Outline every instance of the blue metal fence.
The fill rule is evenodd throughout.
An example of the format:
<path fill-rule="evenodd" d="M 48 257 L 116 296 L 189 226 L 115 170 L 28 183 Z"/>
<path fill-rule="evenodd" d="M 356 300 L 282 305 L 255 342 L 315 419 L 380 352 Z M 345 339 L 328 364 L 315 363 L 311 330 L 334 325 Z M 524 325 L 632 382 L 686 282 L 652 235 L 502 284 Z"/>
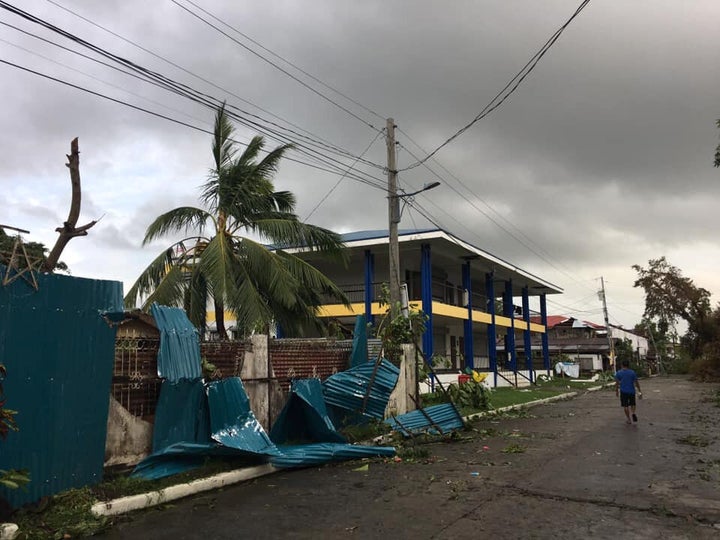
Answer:
<path fill-rule="evenodd" d="M 110 387 L 113 367 L 115 332 L 101 317 L 104 312 L 122 310 L 122 283 L 84 279 L 60 275 L 41 275 L 36 275 L 39 287 L 37 291 L 21 278 L 0 288 L 0 362 L 8 368 L 4 387 L 8 408 L 19 411 L 16 417 L 20 432 L 12 432 L 5 441 L 0 441 L 0 469 L 28 469 L 32 478 L 25 491 L 0 488 L 0 495 L 16 507 L 72 487 L 78 487 L 100 481 L 102 477 Z M 0 275 L 6 270 L 0 265 Z"/>

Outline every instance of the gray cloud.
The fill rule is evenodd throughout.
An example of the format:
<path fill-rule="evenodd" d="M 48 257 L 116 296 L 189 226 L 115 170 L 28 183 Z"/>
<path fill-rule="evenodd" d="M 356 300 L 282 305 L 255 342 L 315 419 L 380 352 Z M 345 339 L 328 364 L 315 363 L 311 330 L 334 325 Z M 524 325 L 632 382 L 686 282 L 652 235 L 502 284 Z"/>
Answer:
<path fill-rule="evenodd" d="M 590 4 L 505 104 L 436 155 L 462 184 L 433 163 L 400 173 L 400 185 L 411 191 L 440 174 L 444 185 L 416 200 L 440 226 L 567 289 L 561 305 L 591 307 L 598 275 L 612 276 L 620 319 L 630 325 L 642 310 L 642 298 L 632 288 L 632 265 L 666 253 L 689 276 L 713 281 L 698 283 L 720 294 L 720 285 L 703 264 L 720 259 L 715 233 L 719 224 L 714 205 L 719 195 L 718 171 L 710 163 L 719 136 L 713 120 L 720 116 L 717 53 L 720 43 L 716 28 L 720 7 L 716 2 L 637 1 L 630 4 L 618 0 Z M 426 149 L 434 148 L 474 117 L 579 4 L 574 0 L 551 0 L 538 5 L 514 1 L 441 3 L 426 1 L 379 2 L 279 1 L 243 5 L 216 0 L 202 3 L 203 7 L 378 113 L 377 117 L 323 87 L 316 87 L 379 128 L 387 115 L 400 126 L 398 159 L 401 169 L 415 160 L 408 152 L 421 153 L 407 135 Z M 210 136 L 2 65 L 0 83 L 4 102 L 0 181 L 6 219 L 37 220 L 37 227 L 52 231 L 66 215 L 69 187 L 64 162 L 71 138 L 80 136 L 85 219 L 104 217 L 86 244 L 68 248 L 74 272 L 130 281 L 154 255 L 155 247 L 138 248 L 146 227 L 156 215 L 182 204 L 194 204 L 210 163 Z M 231 95 L 238 95 L 352 152 L 360 153 L 375 135 L 374 131 L 326 102 L 171 3 L 67 1 L 62 4 L 225 89 L 220 90 L 41 0 L 28 0 L 22 7 L 136 62 L 246 110 L 270 117 Z M 5 47 L 4 58 L 208 130 L 212 127 L 212 111 L 2 27 L 0 37 L 120 87 L 113 88 L 15 48 Z M 313 214 L 310 221 L 339 231 L 387 227 L 387 202 L 384 192 L 346 178 Z M 308 215 L 339 178 L 286 160 L 277 176 L 277 187 L 297 193 L 299 215 Z M 426 226 L 430 223 L 415 209 L 406 208 L 401 227 Z M 376 163 L 385 164 L 384 140 L 377 140 L 366 156 Z M 0 19 L 49 38 L 49 34 L 2 12 Z M 386 179 L 381 169 L 367 169 L 381 185 Z M 255 131 L 239 126 L 238 137 L 247 140 Z M 693 255 L 693 246 L 701 246 L 705 262 Z"/>

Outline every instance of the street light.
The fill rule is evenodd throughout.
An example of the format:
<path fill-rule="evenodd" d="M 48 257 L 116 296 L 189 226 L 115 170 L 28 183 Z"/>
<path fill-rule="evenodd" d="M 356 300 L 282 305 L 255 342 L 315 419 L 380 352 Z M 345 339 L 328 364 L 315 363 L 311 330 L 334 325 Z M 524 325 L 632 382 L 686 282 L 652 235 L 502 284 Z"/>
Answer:
<path fill-rule="evenodd" d="M 434 188 L 439 186 L 441 182 L 435 181 L 436 182 L 426 183 L 423 188 L 410 193 L 397 193 L 395 182 L 390 183 L 389 196 L 388 195 L 389 205 L 389 265 L 390 277 L 389 279 L 391 315 L 396 316 L 397 306 L 401 301 L 400 269 L 399 256 L 398 227 L 401 217 L 402 211 L 410 198 L 420 193 Z M 403 200 L 402 210 L 400 207 L 400 199 Z"/>

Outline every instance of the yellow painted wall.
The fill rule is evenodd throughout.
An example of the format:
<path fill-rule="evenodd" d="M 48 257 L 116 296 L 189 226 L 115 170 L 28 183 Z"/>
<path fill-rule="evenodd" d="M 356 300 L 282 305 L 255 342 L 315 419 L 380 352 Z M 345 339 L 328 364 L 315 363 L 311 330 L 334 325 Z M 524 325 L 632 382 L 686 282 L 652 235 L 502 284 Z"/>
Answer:
<path fill-rule="evenodd" d="M 330 304 L 322 306 L 318 309 L 320 317 L 352 317 L 365 313 L 365 303 L 352 303 L 349 308 L 341 304 Z M 464 320 L 467 318 L 467 309 L 462 307 L 449 305 L 441 302 L 433 301 L 432 306 L 433 314 Z M 473 309 L 473 323 L 491 324 L 491 314 Z M 387 305 L 382 306 L 377 302 L 372 302 L 371 308 L 372 315 L 384 315 L 387 310 Z M 510 318 L 499 315 L 495 315 L 496 326 L 508 328 L 512 325 Z M 530 332 L 544 333 L 545 329 L 543 325 L 530 323 Z M 525 321 L 515 319 L 515 329 L 521 331 L 527 328 Z M 210 309 L 207 313 L 207 319 L 208 323 L 215 322 L 215 312 Z M 420 310 L 421 302 L 410 302 L 411 309 Z M 234 320 L 234 314 L 225 311 L 225 320 Z"/>

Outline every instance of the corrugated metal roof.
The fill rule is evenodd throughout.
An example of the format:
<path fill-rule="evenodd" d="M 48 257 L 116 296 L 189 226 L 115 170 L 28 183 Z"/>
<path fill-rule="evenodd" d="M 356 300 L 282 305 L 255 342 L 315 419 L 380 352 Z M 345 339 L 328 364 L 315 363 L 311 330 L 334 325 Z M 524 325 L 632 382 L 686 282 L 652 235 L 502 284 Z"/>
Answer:
<path fill-rule="evenodd" d="M 277 454 L 278 450 L 252 412 L 247 395 L 240 379 L 235 377 L 211 382 L 207 386 L 207 392 L 210 412 L 211 432 L 212 439 L 228 447 L 252 453 L 271 455 Z"/>
<path fill-rule="evenodd" d="M 334 443 L 319 443 L 294 446 L 281 446 L 282 455 L 271 457 L 270 462 L 273 466 L 281 468 L 294 468 L 318 465 L 330 462 L 373 457 L 393 456 L 396 452 L 394 447 L 369 446 Z"/>
<path fill-rule="evenodd" d="M 323 397 L 322 386 L 319 379 L 300 379 L 292 382 L 288 399 L 271 430 L 270 439 L 278 445 L 289 441 L 314 443 L 324 442 L 347 443 L 346 439 L 338 432 L 329 417 Z"/>
<path fill-rule="evenodd" d="M 393 430 L 400 432 L 406 437 L 422 433 L 439 434 L 438 429 L 445 433 L 457 430 L 463 428 L 464 424 L 461 415 L 453 403 L 446 403 L 425 408 L 421 410 L 416 410 L 393 418 L 389 418 L 384 422 L 391 426 Z"/>
<path fill-rule="evenodd" d="M 158 354 L 158 376 L 173 381 L 177 381 L 181 379 L 195 379 L 202 376 L 198 330 L 190 323 L 185 312 L 179 308 L 163 306 L 154 303 L 151 307 L 152 314 L 160 332 L 160 348 Z"/>
<path fill-rule="evenodd" d="M 380 362 L 368 362 L 364 364 L 336 374 L 329 377 L 323 382 L 323 393 L 326 404 L 375 418 L 382 419 L 391 393 L 397 382 L 399 375 L 399 369 L 387 360 L 381 358 Z"/>

